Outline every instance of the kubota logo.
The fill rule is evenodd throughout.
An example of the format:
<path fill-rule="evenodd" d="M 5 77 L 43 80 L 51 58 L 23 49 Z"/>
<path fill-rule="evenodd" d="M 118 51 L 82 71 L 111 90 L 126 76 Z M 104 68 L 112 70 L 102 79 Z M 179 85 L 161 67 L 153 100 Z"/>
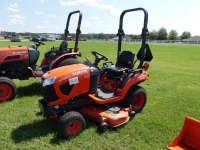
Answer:
<path fill-rule="evenodd" d="M 22 51 L 18 52 L 13 52 L 14 55 L 19 54 L 26 54 L 26 51 Z"/>
<path fill-rule="evenodd" d="M 75 76 L 82 74 L 84 74 L 88 72 L 87 70 L 82 70 L 74 72 L 73 71 L 72 75 Z"/>

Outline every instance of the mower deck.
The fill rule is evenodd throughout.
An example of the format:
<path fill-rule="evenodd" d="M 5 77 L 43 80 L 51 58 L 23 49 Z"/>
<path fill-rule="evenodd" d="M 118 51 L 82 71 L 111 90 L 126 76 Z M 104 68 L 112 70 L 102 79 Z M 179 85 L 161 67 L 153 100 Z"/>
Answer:
<path fill-rule="evenodd" d="M 121 125 L 129 121 L 129 115 L 130 109 L 128 108 L 126 109 L 121 107 L 114 104 L 104 104 L 106 105 L 101 105 L 91 106 L 91 105 L 81 108 L 80 113 L 84 116 L 92 120 L 94 120 L 101 123 L 106 124 L 111 127 L 116 127 Z"/>
<path fill-rule="evenodd" d="M 116 127 L 121 125 L 124 124 L 129 121 L 130 117 L 134 117 L 135 116 L 135 112 L 131 110 L 131 106 L 130 108 L 124 108 L 112 103 L 111 104 L 107 104 L 101 105 L 98 104 L 94 105 L 90 105 L 84 106 L 79 110 L 77 111 L 79 112 L 85 117 L 95 121 L 101 123 L 105 124 L 110 127 Z M 43 100 L 40 100 L 39 103 L 39 107 L 43 115 L 44 116 L 48 117 L 51 116 L 53 111 L 55 111 L 57 110 L 53 107 L 46 105 Z M 62 110 L 62 106 L 59 106 Z M 57 116 L 52 116 L 53 118 Z"/>

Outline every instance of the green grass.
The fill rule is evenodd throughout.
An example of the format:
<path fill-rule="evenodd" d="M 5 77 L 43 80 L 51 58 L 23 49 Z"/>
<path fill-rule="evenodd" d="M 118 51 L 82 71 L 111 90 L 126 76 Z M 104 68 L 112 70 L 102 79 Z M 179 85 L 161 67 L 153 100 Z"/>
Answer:
<path fill-rule="evenodd" d="M 149 71 L 150 76 L 150 80 L 140 84 L 148 91 L 148 101 L 143 111 L 130 121 L 128 123 L 117 128 L 109 128 L 109 130 L 104 133 L 99 132 L 98 129 L 99 124 L 87 119 L 87 125 L 85 130 L 79 135 L 71 139 L 63 139 L 56 134 L 57 128 L 57 122 L 49 119 L 45 119 L 39 114 L 38 101 L 41 97 L 40 92 L 40 87 L 34 78 L 22 81 L 14 80 L 18 88 L 18 96 L 12 101 L 0 103 L 0 139 L 1 149 L 88 149 L 117 149 L 148 150 L 165 150 L 167 146 L 181 130 L 184 120 L 187 115 L 200 120 L 199 112 L 200 104 L 199 98 L 200 92 L 199 88 L 200 86 L 200 60 L 200 45 L 190 45 L 150 44 L 150 45 L 154 58 L 150 65 Z M 107 56 L 111 60 L 115 62 L 116 58 L 117 43 L 86 41 L 88 42 L 79 42 L 80 51 L 82 52 L 83 57 L 77 59 L 84 61 L 86 56 L 93 62 L 94 58 L 90 51 L 95 50 Z M 140 44 L 136 43 L 123 43 L 123 50 L 129 50 L 138 51 Z M 56 42 L 46 42 L 46 45 L 39 48 L 41 51 L 41 59 L 43 56 L 44 52 L 54 45 L 59 46 L 60 41 Z M 4 42 L 0 41 L 0 47 L 16 44 L 21 45 L 30 45 L 32 42 L 26 41 L 19 43 Z"/>

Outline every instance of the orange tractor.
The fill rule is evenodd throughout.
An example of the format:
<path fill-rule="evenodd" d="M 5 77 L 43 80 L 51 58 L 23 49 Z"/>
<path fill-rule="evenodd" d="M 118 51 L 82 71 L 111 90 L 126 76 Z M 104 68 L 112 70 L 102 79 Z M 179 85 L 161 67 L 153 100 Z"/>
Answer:
<path fill-rule="evenodd" d="M 27 46 L 29 47 L 21 46 L 10 46 L 2 48 L 0 48 L 0 102 L 8 100 L 11 100 L 15 98 L 17 91 L 17 89 L 15 83 L 11 80 L 13 79 L 26 80 L 30 78 L 28 77 L 40 77 L 46 72 L 50 70 L 61 66 L 80 63 L 76 58 L 82 54 L 79 52 L 78 43 L 79 38 L 82 15 L 79 11 L 76 11 L 69 13 L 66 26 L 64 39 L 61 43 L 59 48 L 54 47 L 50 50 L 46 52 L 40 66 L 37 66 L 37 62 L 41 53 L 38 51 L 38 47 L 45 44 L 38 40 L 34 41 L 35 45 Z M 78 14 L 79 16 L 78 23 L 76 31 L 76 36 L 74 48 L 68 48 L 67 41 L 67 36 L 69 33 L 68 29 L 69 25 L 70 19 L 73 14 Z"/>
<path fill-rule="evenodd" d="M 93 63 L 87 60 L 81 64 L 74 64 L 54 69 L 46 73 L 42 77 L 42 85 L 43 99 L 39 100 L 39 106 L 42 113 L 45 117 L 53 117 L 59 119 L 58 132 L 65 137 L 71 137 L 77 135 L 84 129 L 86 124 L 84 117 L 89 118 L 100 123 L 103 130 L 109 127 L 117 127 L 129 121 L 130 117 L 134 117 L 137 113 L 141 112 L 145 105 L 147 100 L 146 90 L 139 86 L 139 83 L 143 82 L 149 79 L 147 71 L 149 64 L 153 57 L 149 47 L 146 42 L 146 38 L 149 33 L 147 28 L 148 14 L 146 10 L 142 8 L 131 9 L 125 10 L 121 13 L 118 32 L 118 46 L 117 61 L 115 65 L 110 64 L 110 62 L 104 62 L 101 70 L 98 66 L 98 63 L 102 60 L 106 61 L 109 59 L 98 52 L 92 51 L 92 53 L 95 57 L 95 62 Z M 136 56 L 136 60 L 134 60 L 136 54 L 131 51 L 126 50 L 121 52 L 122 37 L 124 34 L 123 27 L 123 17 L 128 12 L 134 12 L 137 11 L 142 11 L 144 14 L 144 23 L 142 31 L 142 45 Z M 134 66 L 138 59 L 139 63 L 138 67 Z"/>

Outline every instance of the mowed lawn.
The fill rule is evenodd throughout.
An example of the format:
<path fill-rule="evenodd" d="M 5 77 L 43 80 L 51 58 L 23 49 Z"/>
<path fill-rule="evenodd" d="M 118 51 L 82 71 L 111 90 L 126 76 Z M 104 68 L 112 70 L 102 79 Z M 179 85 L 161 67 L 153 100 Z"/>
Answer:
<path fill-rule="evenodd" d="M 14 80 L 18 88 L 18 93 L 16 98 L 12 101 L 0 103 L 0 149 L 73 149 L 101 149 L 154 150 L 165 150 L 167 145 L 177 136 L 181 129 L 186 115 L 200 120 L 200 101 L 199 97 L 200 93 L 200 45 L 165 44 L 153 44 L 149 43 L 154 57 L 149 68 L 150 80 L 140 84 L 147 90 L 148 96 L 148 101 L 143 111 L 134 118 L 129 121 L 128 123 L 117 128 L 109 128 L 105 133 L 98 130 L 99 124 L 87 119 L 86 129 L 81 134 L 71 139 L 64 139 L 56 134 L 57 128 L 57 121 L 43 118 L 39 112 L 38 104 L 38 100 L 42 98 L 40 91 L 40 85 L 36 83 L 41 79 L 36 79 L 32 78 L 24 81 Z M 117 51 L 117 42 L 106 42 L 80 41 L 79 45 L 82 56 L 79 60 L 84 61 L 86 56 L 93 62 L 94 58 L 90 51 L 94 50 L 105 55 L 115 63 Z M 47 44 L 38 48 L 41 52 L 40 62 L 46 50 L 50 49 L 53 45 L 59 47 L 60 41 L 54 42 L 44 42 Z M 140 43 L 123 43 L 123 50 L 131 50 L 136 53 L 140 47 Z M 32 42 L 26 41 L 19 43 L 4 42 L 0 40 L 0 47 L 11 45 L 30 45 Z M 69 45 L 71 46 L 74 44 L 70 42 Z"/>

